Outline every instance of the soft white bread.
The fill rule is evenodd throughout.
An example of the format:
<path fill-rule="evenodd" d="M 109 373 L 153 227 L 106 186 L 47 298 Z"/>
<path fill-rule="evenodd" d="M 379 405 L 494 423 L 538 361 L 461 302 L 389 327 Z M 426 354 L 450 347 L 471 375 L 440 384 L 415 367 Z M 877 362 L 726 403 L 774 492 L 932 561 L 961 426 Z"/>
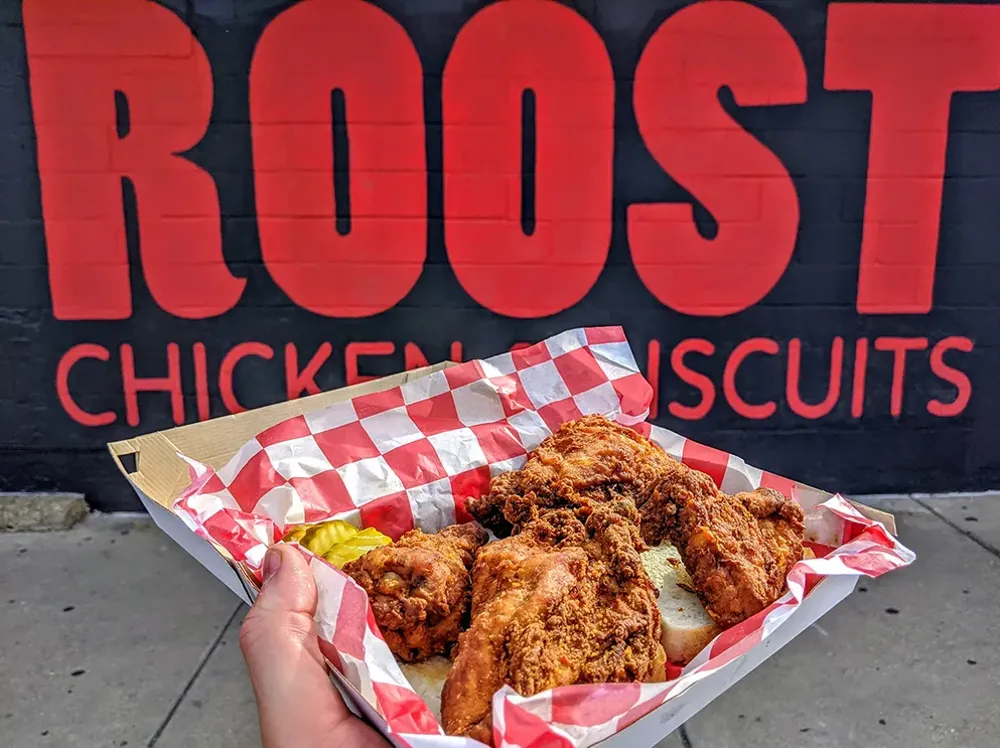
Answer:
<path fill-rule="evenodd" d="M 658 606 L 663 620 L 662 641 L 668 660 L 676 665 L 686 665 L 723 630 L 711 619 L 692 588 L 692 582 L 684 567 L 677 549 L 671 545 L 660 545 L 642 554 L 643 567 L 659 591 Z"/>
<path fill-rule="evenodd" d="M 436 656 L 419 663 L 400 663 L 402 672 L 418 695 L 423 699 L 439 722 L 441 722 L 441 697 L 445 681 L 452 664 L 450 660 L 442 656 Z"/>

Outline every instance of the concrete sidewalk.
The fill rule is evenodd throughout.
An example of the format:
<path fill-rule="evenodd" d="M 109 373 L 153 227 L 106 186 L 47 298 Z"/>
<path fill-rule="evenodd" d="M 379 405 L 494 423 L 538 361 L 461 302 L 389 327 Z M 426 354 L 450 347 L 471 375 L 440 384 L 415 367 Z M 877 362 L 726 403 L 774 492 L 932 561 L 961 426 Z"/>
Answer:
<path fill-rule="evenodd" d="M 97 517 L 67 533 L 0 535 L 0 744 L 11 748 L 125 746 L 244 748 L 259 745 L 254 703 L 236 640 L 244 611 L 232 594 L 146 520 Z M 1000 495 L 977 497 L 902 497 L 878 502 L 897 516 L 902 540 L 919 554 L 915 566 L 877 581 L 863 581 L 855 594 L 664 742 L 669 748 L 908 747 L 993 748 L 1000 734 L 1000 653 L 992 636 L 1000 606 Z"/>

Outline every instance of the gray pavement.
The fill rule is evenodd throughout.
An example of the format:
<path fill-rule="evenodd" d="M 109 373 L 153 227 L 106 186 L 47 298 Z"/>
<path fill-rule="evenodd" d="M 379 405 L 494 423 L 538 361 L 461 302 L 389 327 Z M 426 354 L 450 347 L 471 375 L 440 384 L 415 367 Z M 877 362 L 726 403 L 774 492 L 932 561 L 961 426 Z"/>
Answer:
<path fill-rule="evenodd" d="M 45 534 L 0 534 L 0 744 L 14 748 L 68 746 L 249 748 L 260 743 L 254 704 L 236 639 L 244 611 L 230 592 L 143 518 L 94 517 L 71 531 Z M 879 502 L 896 514 L 902 539 L 919 554 L 915 566 L 879 580 L 862 582 L 852 596 L 703 711 L 661 745 L 665 748 L 883 747 L 993 748 L 1000 737 L 1000 654 L 991 637 L 1000 603 L 1000 494 L 977 497 L 903 497 Z"/>

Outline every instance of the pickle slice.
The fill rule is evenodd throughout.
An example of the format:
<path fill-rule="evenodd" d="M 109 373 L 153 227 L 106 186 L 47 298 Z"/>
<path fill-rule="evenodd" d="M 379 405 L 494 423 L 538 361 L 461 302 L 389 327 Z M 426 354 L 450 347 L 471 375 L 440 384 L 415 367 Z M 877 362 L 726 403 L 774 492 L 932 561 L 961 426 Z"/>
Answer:
<path fill-rule="evenodd" d="M 285 534 L 285 535 L 282 539 L 283 542 L 300 542 L 310 527 L 305 525 L 296 527 Z"/>
<path fill-rule="evenodd" d="M 375 548 L 392 544 L 391 539 L 371 527 L 359 532 L 352 537 L 334 547 L 324 555 L 325 559 L 338 568 L 342 568 L 346 564 L 359 558 Z"/>
<path fill-rule="evenodd" d="M 372 549 L 391 544 L 391 539 L 373 528 L 367 528 L 360 531 L 351 524 L 341 520 L 332 520 L 311 525 L 299 526 L 287 532 L 283 539 L 287 542 L 297 542 L 316 555 L 320 556 L 338 568 L 342 568 L 347 563 L 359 558 Z"/>

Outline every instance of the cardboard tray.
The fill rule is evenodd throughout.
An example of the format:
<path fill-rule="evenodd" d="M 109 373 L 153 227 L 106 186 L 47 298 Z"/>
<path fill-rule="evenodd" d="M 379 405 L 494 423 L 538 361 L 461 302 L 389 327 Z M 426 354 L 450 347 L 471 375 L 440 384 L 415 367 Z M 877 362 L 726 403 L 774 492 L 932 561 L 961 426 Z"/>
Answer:
<path fill-rule="evenodd" d="M 243 445 L 265 429 L 282 421 L 361 395 L 388 389 L 453 365 L 448 361 L 360 384 L 214 419 L 152 433 L 108 444 L 108 448 L 117 466 L 135 490 L 144 507 L 157 525 L 161 529 L 248 604 L 253 602 L 237 565 L 207 541 L 194 534 L 170 509 L 174 501 L 190 482 L 188 467 L 176 454 L 181 453 L 215 469 L 223 467 Z"/>
<path fill-rule="evenodd" d="M 249 605 L 257 595 L 256 585 L 242 567 L 207 541 L 197 536 L 170 510 L 173 502 L 190 482 L 187 466 L 176 454 L 180 453 L 216 469 L 225 465 L 243 445 L 265 429 L 294 416 L 301 415 L 353 397 L 388 389 L 454 365 L 446 362 L 295 400 L 111 443 L 107 446 L 120 471 L 127 478 L 156 525 Z M 829 577 L 820 582 L 788 621 L 752 650 L 688 689 L 681 697 L 673 699 L 622 731 L 598 743 L 604 748 L 624 748 L 655 745 L 849 595 L 857 583 L 857 577 Z M 355 711 L 377 723 L 380 719 L 348 683 L 338 676 L 337 685 Z M 893 516 L 852 501 L 863 514 L 882 523 L 892 534 L 897 533 Z M 799 483 L 799 490 L 825 498 L 831 494 Z"/>

